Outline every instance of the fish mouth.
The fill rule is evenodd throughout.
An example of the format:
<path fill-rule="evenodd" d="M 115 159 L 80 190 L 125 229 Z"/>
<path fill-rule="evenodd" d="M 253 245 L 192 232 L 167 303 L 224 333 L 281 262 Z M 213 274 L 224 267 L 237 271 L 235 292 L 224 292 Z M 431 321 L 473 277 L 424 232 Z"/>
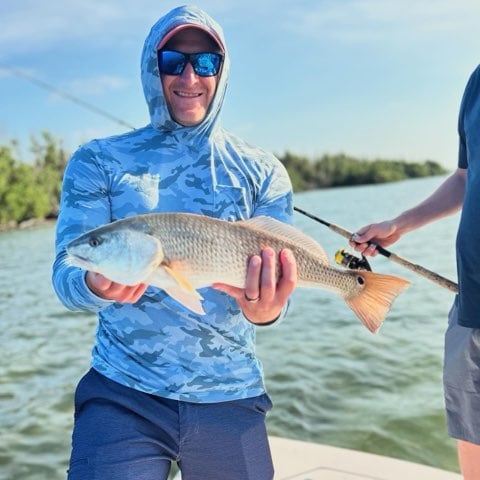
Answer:
<path fill-rule="evenodd" d="M 82 256 L 77 254 L 69 253 L 65 261 L 66 261 L 67 264 L 80 267 L 88 266 L 89 262 L 88 258 Z"/>

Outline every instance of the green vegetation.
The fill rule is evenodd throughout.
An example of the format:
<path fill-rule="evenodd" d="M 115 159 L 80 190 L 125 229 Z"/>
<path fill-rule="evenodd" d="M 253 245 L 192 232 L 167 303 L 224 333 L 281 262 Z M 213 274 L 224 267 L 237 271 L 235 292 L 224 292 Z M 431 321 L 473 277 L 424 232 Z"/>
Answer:
<path fill-rule="evenodd" d="M 14 157 L 14 152 L 17 148 L 17 144 L 13 142 L 8 146 L 0 146 L 0 225 L 15 225 L 27 220 L 53 217 L 57 216 L 62 177 L 68 157 L 61 144 L 56 142 L 50 134 L 44 132 L 40 142 L 33 138 L 31 142 L 31 150 L 33 154 L 33 163 L 29 164 L 20 161 Z"/>
<path fill-rule="evenodd" d="M 366 160 L 350 157 L 344 154 L 330 155 L 325 155 L 314 161 L 286 152 L 280 159 L 288 170 L 295 192 L 316 189 L 345 186 L 384 183 L 407 179 L 447 174 L 447 170 L 434 161 L 428 160 L 421 163 L 411 163 L 400 160 L 388 160 L 382 159 Z"/>
<path fill-rule="evenodd" d="M 62 178 L 69 154 L 64 150 L 60 141 L 56 141 L 50 134 L 45 132 L 41 136 L 41 140 L 31 139 L 31 150 L 34 158 L 32 164 L 28 164 L 14 157 L 18 146 L 14 141 L 8 146 L 0 146 L 0 226 L 10 225 L 15 226 L 22 222 L 33 219 L 56 218 L 58 209 Z M 444 174 L 448 172 L 436 162 L 410 163 L 400 160 L 365 160 L 353 158 L 343 154 L 333 155 L 325 155 L 314 161 L 287 152 L 278 156 L 288 170 L 295 192 L 341 186 L 390 182 L 411 178 L 424 177 Z"/>

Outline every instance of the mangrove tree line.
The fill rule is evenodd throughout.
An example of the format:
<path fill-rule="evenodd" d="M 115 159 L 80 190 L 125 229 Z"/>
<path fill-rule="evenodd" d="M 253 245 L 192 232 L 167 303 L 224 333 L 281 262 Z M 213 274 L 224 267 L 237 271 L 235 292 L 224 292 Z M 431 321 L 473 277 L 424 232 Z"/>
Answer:
<path fill-rule="evenodd" d="M 0 225 L 15 225 L 30 219 L 55 218 L 58 212 L 61 184 L 64 171 L 69 155 L 62 146 L 62 142 L 57 140 L 50 134 L 46 132 L 41 134 L 40 140 L 32 138 L 30 148 L 33 154 L 33 161 L 29 163 L 21 161 L 18 154 L 18 144 L 14 141 L 7 145 L 0 145 Z M 369 160 L 354 158 L 344 154 L 326 155 L 314 160 L 287 152 L 282 155 L 277 155 L 289 173 L 295 192 L 307 190 L 352 185 L 371 184 L 397 181 L 405 179 L 440 175 L 448 172 L 438 163 L 429 160 L 419 163 L 383 159 Z"/>
<path fill-rule="evenodd" d="M 30 149 L 33 155 L 33 162 L 27 163 L 19 160 L 16 154 L 18 148 L 17 142 L 12 142 L 8 145 L 0 145 L 0 225 L 17 224 L 32 219 L 42 219 L 56 216 L 58 212 L 59 199 L 63 174 L 68 159 L 68 155 L 62 146 L 61 142 L 57 141 L 48 133 L 42 133 L 40 141 L 32 137 Z"/>

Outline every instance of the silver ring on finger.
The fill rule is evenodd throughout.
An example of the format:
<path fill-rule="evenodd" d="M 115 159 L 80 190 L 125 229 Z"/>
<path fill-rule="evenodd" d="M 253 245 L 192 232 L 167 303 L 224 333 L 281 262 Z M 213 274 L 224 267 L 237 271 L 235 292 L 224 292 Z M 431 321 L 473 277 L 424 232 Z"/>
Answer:
<path fill-rule="evenodd" d="M 247 302 L 253 303 L 257 302 L 260 298 L 260 295 L 254 298 L 250 298 L 247 294 L 248 293 L 244 292 L 244 297 Z"/>

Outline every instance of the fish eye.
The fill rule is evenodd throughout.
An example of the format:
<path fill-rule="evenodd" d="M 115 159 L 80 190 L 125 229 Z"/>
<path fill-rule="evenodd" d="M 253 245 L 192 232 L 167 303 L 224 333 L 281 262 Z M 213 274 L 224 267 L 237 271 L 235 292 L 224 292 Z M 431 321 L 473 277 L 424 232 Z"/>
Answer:
<path fill-rule="evenodd" d="M 102 242 L 102 239 L 99 237 L 92 237 L 89 241 L 89 245 L 94 248 L 100 246 Z"/>
<path fill-rule="evenodd" d="M 359 276 L 357 276 L 357 283 L 360 285 L 364 285 L 365 283 L 365 281 L 363 277 Z"/>

